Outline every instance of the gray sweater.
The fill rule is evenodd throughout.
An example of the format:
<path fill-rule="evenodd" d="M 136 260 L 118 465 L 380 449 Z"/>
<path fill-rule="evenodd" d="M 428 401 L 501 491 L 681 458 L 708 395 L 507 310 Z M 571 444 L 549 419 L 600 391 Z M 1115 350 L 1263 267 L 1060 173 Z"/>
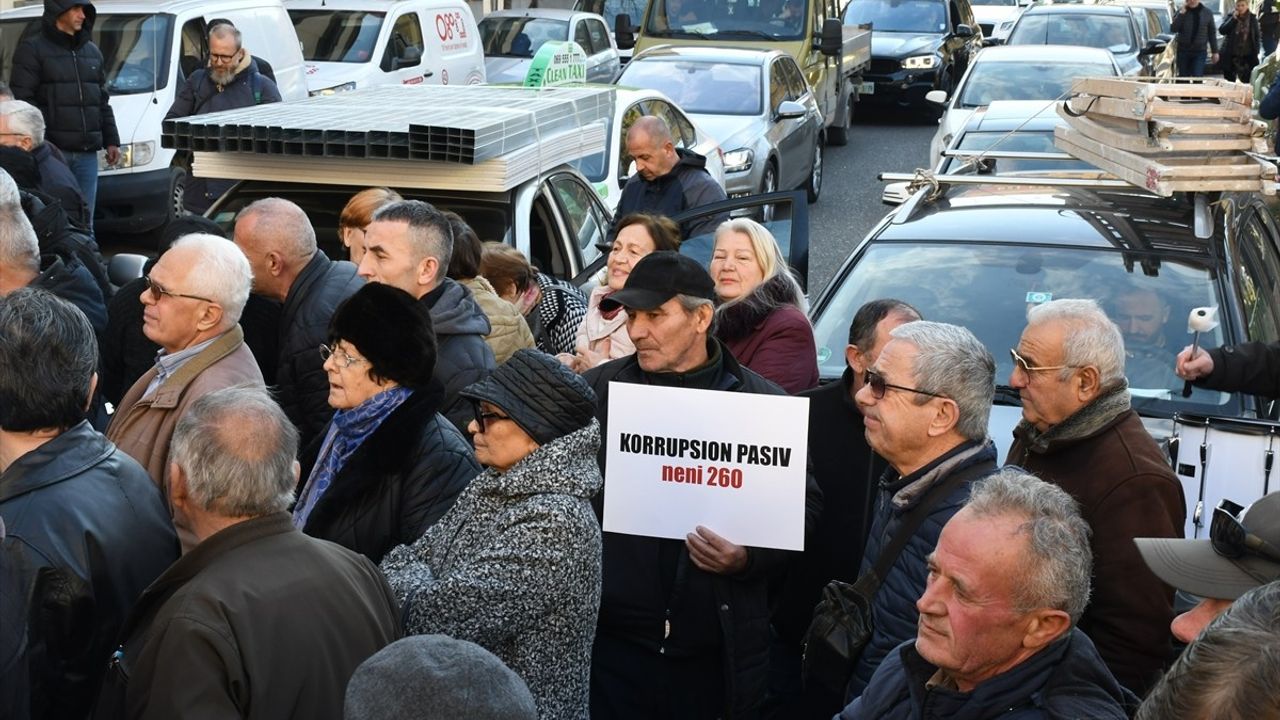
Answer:
<path fill-rule="evenodd" d="M 1207 42 L 1210 53 L 1218 53 L 1216 26 L 1213 13 L 1203 2 L 1193 10 L 1180 10 L 1171 23 L 1171 31 L 1177 36 L 1178 52 L 1192 52 L 1203 50 Z"/>

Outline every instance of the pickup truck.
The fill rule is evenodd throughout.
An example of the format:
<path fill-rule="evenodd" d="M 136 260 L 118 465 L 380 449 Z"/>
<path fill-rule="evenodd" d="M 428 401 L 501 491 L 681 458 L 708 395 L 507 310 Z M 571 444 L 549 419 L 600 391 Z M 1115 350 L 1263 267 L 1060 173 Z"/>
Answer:
<path fill-rule="evenodd" d="M 634 48 L 636 52 L 655 45 L 695 46 L 714 45 L 779 50 L 794 57 L 812 87 L 824 119 L 827 141 L 833 145 L 846 145 L 863 72 L 871 66 L 871 28 L 842 24 L 838 0 L 729 0 L 723 3 L 704 0 L 650 0 L 640 25 L 634 26 L 629 15 L 621 14 L 616 17 L 615 36 L 619 48 Z"/>

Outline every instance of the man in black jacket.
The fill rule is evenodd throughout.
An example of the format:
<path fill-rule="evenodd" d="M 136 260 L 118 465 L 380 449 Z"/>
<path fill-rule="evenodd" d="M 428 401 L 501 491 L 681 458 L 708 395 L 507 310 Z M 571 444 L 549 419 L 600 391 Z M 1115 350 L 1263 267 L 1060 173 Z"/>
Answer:
<path fill-rule="evenodd" d="M 1176 371 L 1179 376 L 1203 387 L 1226 392 L 1239 392 L 1271 398 L 1280 398 L 1280 343 L 1251 342 L 1232 346 L 1226 346 L 1207 351 L 1197 348 L 1193 359 L 1190 345 L 1177 356 Z"/>
<path fill-rule="evenodd" d="M 365 233 L 366 251 L 359 265 L 359 275 L 369 281 L 391 285 L 407 292 L 428 307 L 438 344 L 435 377 L 446 389 L 440 411 L 468 438 L 467 426 L 474 417 L 470 402 L 460 401 L 459 391 L 487 377 L 496 367 L 495 355 L 485 340 L 491 329 L 490 322 L 468 289 L 446 275 L 453 249 L 452 229 L 447 217 L 427 202 L 408 200 L 389 204 L 376 211 Z"/>
<path fill-rule="evenodd" d="M 1177 51 L 1176 55 L 1177 73 L 1178 77 L 1201 77 L 1205 75 L 1206 59 L 1210 58 L 1214 64 L 1219 62 L 1216 27 L 1213 12 L 1199 0 L 1185 0 L 1184 6 L 1180 8 L 1171 22 L 1171 31 L 1177 37 Z"/>
<path fill-rule="evenodd" d="M 779 578 L 788 552 L 735 545 L 706 528 L 692 529 L 686 541 L 603 533 L 603 581 L 600 612 L 592 659 L 591 716 L 598 719 L 745 718 L 760 716 L 768 679 L 769 612 L 768 585 Z M 696 261 L 674 252 L 655 252 L 638 261 L 624 287 L 603 302 L 626 308 L 628 329 L 636 347 L 636 354 L 600 365 L 584 375 L 597 394 L 597 416 L 607 438 L 609 383 L 615 382 L 765 394 L 786 395 L 780 388 L 740 365 L 712 333 L 714 281 Z M 821 507 L 821 494 L 810 476 L 806 494 L 805 529 L 811 529 Z M 601 442 L 600 465 L 604 471 L 606 443 Z M 597 510 L 603 507 L 603 493 L 596 498 Z"/>
<path fill-rule="evenodd" d="M 345 261 L 332 262 L 317 246 L 314 229 L 304 211 L 294 203 L 280 198 L 265 198 L 248 205 L 237 217 L 233 240 L 248 259 L 253 273 L 253 292 L 283 304 L 279 324 L 279 352 L 275 375 L 279 403 L 299 431 L 303 448 L 328 424 L 333 412 L 328 403 L 329 383 L 318 348 L 328 340 L 328 326 L 336 307 L 363 285 L 354 265 Z"/>
<path fill-rule="evenodd" d="M 615 218 L 638 212 L 674 217 L 684 211 L 726 200 L 726 193 L 705 168 L 706 158 L 687 150 L 675 148 L 670 128 L 662 118 L 655 116 L 642 116 L 633 123 L 627 133 L 626 149 L 635 161 L 636 173 L 629 178 L 623 188 Z M 682 224 L 681 233 L 684 239 L 712 233 L 727 216 L 717 215 L 696 222 Z"/>
<path fill-rule="evenodd" d="M 47 141 L 59 148 L 77 180 L 88 210 L 91 228 L 96 203 L 99 150 L 105 148 L 107 165 L 115 165 L 119 160 L 119 138 L 106 84 L 106 66 L 101 50 L 90 40 L 97 12 L 91 3 L 74 0 L 45 0 L 41 31 L 23 41 L 14 52 L 10 83 L 15 99 L 26 101 L 38 107 L 45 117 Z"/>
<path fill-rule="evenodd" d="M 81 419 L 96 381 L 97 353 L 92 330 L 80 310 L 46 291 L 26 288 L 0 298 L 0 515 L 7 530 L 0 544 L 0 594 L 21 603 L 24 625 L 0 627 L 0 702 L 6 720 L 88 717 L 118 634 L 129 608 L 149 584 L 179 555 L 176 536 L 160 493 L 141 467 Z"/>

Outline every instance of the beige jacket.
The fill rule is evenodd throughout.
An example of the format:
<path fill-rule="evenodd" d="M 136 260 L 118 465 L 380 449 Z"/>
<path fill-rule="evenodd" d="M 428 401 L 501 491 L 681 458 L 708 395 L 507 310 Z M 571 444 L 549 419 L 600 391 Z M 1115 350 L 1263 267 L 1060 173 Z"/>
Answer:
<path fill-rule="evenodd" d="M 536 342 L 528 326 L 527 322 L 514 305 L 500 297 L 489 282 L 482 276 L 458 282 L 468 288 L 491 324 L 491 333 L 484 338 L 493 352 L 497 363 L 502 364 L 518 350 L 524 348 L 536 348 Z"/>

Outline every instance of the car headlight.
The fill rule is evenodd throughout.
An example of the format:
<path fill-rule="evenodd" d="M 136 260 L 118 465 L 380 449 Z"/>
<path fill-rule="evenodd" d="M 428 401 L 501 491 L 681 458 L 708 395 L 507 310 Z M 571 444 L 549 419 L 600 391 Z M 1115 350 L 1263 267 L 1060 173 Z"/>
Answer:
<path fill-rule="evenodd" d="M 153 161 L 155 154 L 155 141 L 147 141 L 120 145 L 119 150 L 120 155 L 118 162 L 114 165 L 108 165 L 105 156 L 105 151 L 98 153 L 99 171 L 120 169 L 145 166 Z"/>
<path fill-rule="evenodd" d="M 309 96 L 322 96 L 335 94 L 335 93 L 351 91 L 356 89 L 356 82 L 353 81 L 342 84 L 309 92 Z"/>
<path fill-rule="evenodd" d="M 723 159 L 725 172 L 738 172 L 750 169 L 753 163 L 754 158 L 754 154 L 751 149 L 741 148 L 728 152 L 724 153 Z"/>
<path fill-rule="evenodd" d="M 933 54 L 908 57 L 902 63 L 903 68 L 908 69 L 931 69 L 937 67 L 939 63 L 938 57 Z"/>

